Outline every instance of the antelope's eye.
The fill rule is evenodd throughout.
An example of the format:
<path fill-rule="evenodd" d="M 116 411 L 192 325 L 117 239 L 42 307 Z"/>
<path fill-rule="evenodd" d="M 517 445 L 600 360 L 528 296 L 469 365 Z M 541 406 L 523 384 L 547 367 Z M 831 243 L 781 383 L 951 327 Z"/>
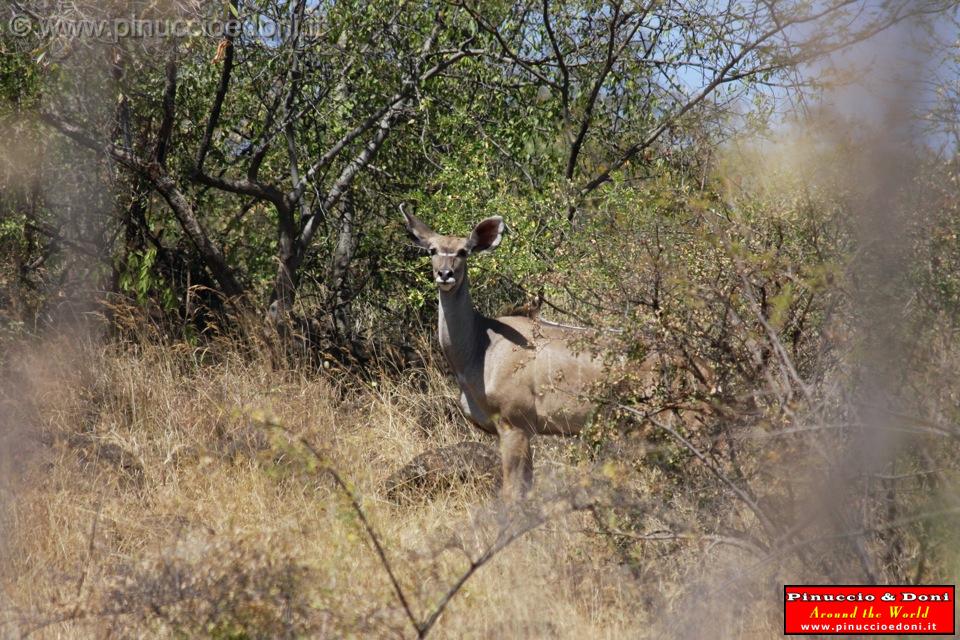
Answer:
<path fill-rule="evenodd" d="M 463 258 L 467 257 L 468 253 L 466 249 L 462 248 L 456 252 L 457 257 Z"/>
<path fill-rule="evenodd" d="M 438 251 L 436 247 L 431 247 L 429 250 L 429 254 L 432 256 L 436 255 Z"/>

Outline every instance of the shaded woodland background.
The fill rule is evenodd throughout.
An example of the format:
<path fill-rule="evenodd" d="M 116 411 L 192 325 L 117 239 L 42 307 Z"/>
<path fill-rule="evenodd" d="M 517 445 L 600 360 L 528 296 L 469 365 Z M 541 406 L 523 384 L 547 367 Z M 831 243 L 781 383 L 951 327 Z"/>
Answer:
<path fill-rule="evenodd" d="M 237 2 L 6 3 L 0 53 L 0 635 L 269 637 L 336 636 L 770 637 L 781 633 L 782 583 L 954 583 L 957 579 L 957 454 L 960 357 L 960 79 L 956 3 L 930 0 L 542 2 Z M 602 409 L 581 437 L 538 442 L 536 494 L 520 513 L 498 512 L 483 478 L 468 478 L 397 501 L 384 487 L 390 473 L 418 453 L 485 437 L 465 424 L 435 341 L 436 304 L 426 260 L 402 234 L 401 204 L 440 231 L 465 234 L 483 216 L 502 215 L 509 228 L 501 247 L 471 264 L 474 299 L 488 315 L 518 310 L 593 329 L 614 351 L 640 363 L 653 344 L 713 364 L 717 417 L 695 428 L 649 418 L 652 409 L 689 401 L 696 391 L 612 378 L 595 392 Z M 194 24 L 194 34 L 116 34 L 117 20 L 134 17 L 146 24 Z M 78 24 L 107 25 L 100 33 L 75 31 Z"/>

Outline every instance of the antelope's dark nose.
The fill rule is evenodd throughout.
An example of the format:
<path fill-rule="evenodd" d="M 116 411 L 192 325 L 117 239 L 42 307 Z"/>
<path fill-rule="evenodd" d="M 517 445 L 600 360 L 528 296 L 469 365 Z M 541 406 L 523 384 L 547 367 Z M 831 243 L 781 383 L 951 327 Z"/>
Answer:
<path fill-rule="evenodd" d="M 450 281 L 454 279 L 454 271 L 450 269 L 442 269 L 437 271 L 437 282 L 446 282 Z"/>

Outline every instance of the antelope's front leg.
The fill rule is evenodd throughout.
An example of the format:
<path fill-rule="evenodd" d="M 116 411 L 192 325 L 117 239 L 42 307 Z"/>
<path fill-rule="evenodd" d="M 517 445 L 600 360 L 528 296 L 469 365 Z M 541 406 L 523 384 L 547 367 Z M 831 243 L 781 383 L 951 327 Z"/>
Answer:
<path fill-rule="evenodd" d="M 498 429 L 503 477 L 501 490 L 504 501 L 513 502 L 520 500 L 527 494 L 532 485 L 533 479 L 533 467 L 532 450 L 530 444 L 530 434 L 525 430 L 513 427 L 501 420 L 498 425 Z"/>

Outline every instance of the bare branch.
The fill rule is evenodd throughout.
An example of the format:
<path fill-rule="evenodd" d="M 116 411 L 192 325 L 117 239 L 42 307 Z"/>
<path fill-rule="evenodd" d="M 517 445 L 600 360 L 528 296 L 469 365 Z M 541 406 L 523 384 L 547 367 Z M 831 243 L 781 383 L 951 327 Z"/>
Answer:
<path fill-rule="evenodd" d="M 162 166 L 166 164 L 166 158 L 174 125 L 177 84 L 177 63 L 172 57 L 166 64 L 165 69 L 166 82 L 162 100 L 162 117 L 154 149 L 153 156 L 156 162 Z"/>
<path fill-rule="evenodd" d="M 167 202 L 181 226 L 199 253 L 226 295 L 232 297 L 244 294 L 244 288 L 236 277 L 219 248 L 214 245 L 200 223 L 191 204 L 172 178 L 161 165 L 155 162 L 146 162 L 129 151 L 108 142 L 100 142 L 79 127 L 53 114 L 44 112 L 39 115 L 40 121 L 85 147 L 99 154 L 108 156 L 144 178 Z"/>
<path fill-rule="evenodd" d="M 748 506 L 769 533 L 774 534 L 779 530 L 773 520 L 749 493 L 735 483 L 702 452 L 692 443 L 681 435 L 678 431 L 668 424 L 657 419 L 655 415 L 649 412 L 641 411 L 633 407 L 617 403 L 617 407 L 649 422 L 666 433 L 672 438 L 681 444 L 706 466 L 709 471 L 733 492 L 735 496 Z"/>
<path fill-rule="evenodd" d="M 328 462 L 305 436 L 293 434 L 286 426 L 276 422 L 267 420 L 260 420 L 264 426 L 278 430 L 300 443 L 318 464 L 320 471 L 329 475 L 340 490 L 344 493 L 361 523 L 377 555 L 380 562 L 388 576 L 396 596 L 413 627 L 417 630 L 420 637 L 422 637 L 421 626 L 413 612 L 406 596 L 387 557 L 383 546 L 375 530 L 367 517 L 356 496 L 342 477 Z"/>
<path fill-rule="evenodd" d="M 231 33 L 224 33 L 224 41 L 222 67 L 219 81 L 203 135 L 194 162 L 194 170 L 197 174 L 202 173 L 205 160 L 211 145 L 214 133 L 218 125 L 223 105 L 229 86 L 234 63 L 234 43 L 235 35 Z M 238 0 L 231 0 L 232 11 L 237 11 Z"/>

